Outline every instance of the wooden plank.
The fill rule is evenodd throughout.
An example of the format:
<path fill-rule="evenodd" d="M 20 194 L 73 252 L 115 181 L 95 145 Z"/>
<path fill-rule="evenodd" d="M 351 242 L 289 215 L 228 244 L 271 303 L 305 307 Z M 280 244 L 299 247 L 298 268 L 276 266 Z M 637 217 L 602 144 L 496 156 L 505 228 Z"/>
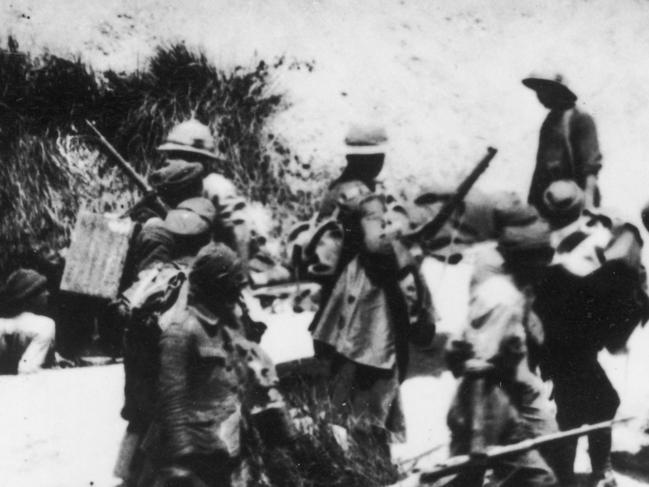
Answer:
<path fill-rule="evenodd" d="M 134 223 L 129 219 L 121 219 L 115 216 L 96 214 L 83 210 L 79 213 L 66 258 L 66 263 L 61 284 L 61 290 L 74 293 L 108 299 L 113 299 L 117 296 L 131 237 L 134 229 Z"/>

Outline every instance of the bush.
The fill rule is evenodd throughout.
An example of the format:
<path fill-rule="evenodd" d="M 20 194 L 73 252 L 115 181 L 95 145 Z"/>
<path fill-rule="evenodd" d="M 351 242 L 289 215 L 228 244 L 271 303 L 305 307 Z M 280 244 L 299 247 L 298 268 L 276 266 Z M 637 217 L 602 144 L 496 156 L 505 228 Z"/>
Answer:
<path fill-rule="evenodd" d="M 338 430 L 346 433 L 346 439 L 341 441 L 340 433 L 336 433 L 333 425 L 337 423 L 332 406 L 327 398 L 322 396 L 323 385 L 318 386 L 312 379 L 303 378 L 289 385 L 283 384 L 287 402 L 294 411 L 299 411 L 299 415 L 311 425 L 296 436 L 288 446 L 266 446 L 258 439 L 248 439 L 245 446 L 252 456 L 259 484 L 282 487 L 378 487 L 392 484 L 398 480 L 397 468 L 391 463 L 388 440 L 391 433 L 366 419 L 349 417 L 344 427 L 337 426 Z"/>
<path fill-rule="evenodd" d="M 156 148 L 173 125 L 192 116 L 211 127 L 225 160 L 217 164 L 219 172 L 232 179 L 244 195 L 269 207 L 279 214 L 300 212 L 299 207 L 310 204 L 307 197 L 292 190 L 286 178 L 292 160 L 289 149 L 267 129 L 269 119 L 284 106 L 281 95 L 275 91 L 273 73 L 283 62 L 281 58 L 272 65 L 262 61 L 252 68 L 238 67 L 227 73 L 211 64 L 203 53 L 180 44 L 159 47 L 144 69 L 129 73 L 108 71 L 98 75 L 78 59 L 68 60 L 49 54 L 33 56 L 20 51 L 16 42 L 10 37 L 6 49 L 0 49 L 0 202 L 2 208 L 0 274 L 5 274 L 22 264 L 41 248 L 60 250 L 68 244 L 71 227 L 80 205 L 99 211 L 122 211 L 138 197 L 138 192 L 106 158 L 104 152 L 85 125 L 85 119 L 94 121 L 101 132 L 141 174 L 146 175 L 159 166 L 162 159 Z"/>

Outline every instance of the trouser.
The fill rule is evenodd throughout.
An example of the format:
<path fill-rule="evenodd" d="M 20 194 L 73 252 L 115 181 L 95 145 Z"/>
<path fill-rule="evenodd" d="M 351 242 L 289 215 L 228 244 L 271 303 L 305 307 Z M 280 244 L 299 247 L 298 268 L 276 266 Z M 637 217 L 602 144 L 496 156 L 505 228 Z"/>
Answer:
<path fill-rule="evenodd" d="M 122 487 L 135 487 L 137 486 L 146 462 L 146 457 L 141 447 L 146 431 L 146 427 L 139 426 L 135 427 L 130 423 L 121 441 L 115 466 L 113 472 L 115 477 L 122 479 Z"/>
<path fill-rule="evenodd" d="M 554 388 L 554 397 L 557 407 L 557 421 L 561 430 L 566 430 L 578 427 L 584 424 L 592 424 L 613 419 L 620 404 L 619 396 L 597 360 L 596 355 L 578 361 L 572 360 L 569 368 L 565 368 L 566 374 L 558 374 L 553 378 Z M 610 458 L 612 439 L 611 429 L 604 429 L 588 434 L 589 452 L 593 474 L 601 473 L 610 466 Z M 573 468 L 576 451 L 577 438 L 563 442 L 563 456 L 565 460 L 564 469 L 556 473 L 568 483 L 574 475 Z"/>
<path fill-rule="evenodd" d="M 236 487 L 248 485 L 247 472 L 243 472 L 243 464 L 239 458 L 231 458 L 226 454 L 221 452 L 208 455 L 192 455 L 182 459 L 178 464 L 168 466 L 155 464 L 147 460 L 138 483 L 138 487 Z"/>
<path fill-rule="evenodd" d="M 11 331 L 0 329 L 0 374 L 19 374 L 36 372 L 42 368 L 46 361 L 48 354 L 53 347 L 55 338 L 55 326 L 53 320 L 47 324 L 37 321 L 32 327 L 30 323 L 22 322 L 20 328 Z"/>
<path fill-rule="evenodd" d="M 354 362 L 336 354 L 330 362 L 330 380 L 329 384 L 331 401 L 335 412 L 343 417 L 351 416 L 357 419 L 364 419 L 372 423 L 388 429 L 395 434 L 403 434 L 406 430 L 401 410 L 398 374 L 396 366 L 389 370 L 370 367 Z"/>
<path fill-rule="evenodd" d="M 523 417 L 507 392 L 500 386 L 498 381 L 483 377 L 464 377 L 460 383 L 448 415 L 448 424 L 451 431 L 451 455 L 459 455 L 477 453 L 491 445 L 504 445 L 518 442 L 535 435 L 553 432 L 540 430 L 536 427 L 544 422 L 540 421 L 532 424 Z M 493 469 L 493 475 L 496 486 L 523 487 L 555 486 L 557 483 L 553 471 L 537 449 L 498 459 L 488 466 Z M 479 487 L 483 485 L 486 467 L 471 469 L 460 473 L 447 485 L 467 487 Z M 534 408 L 528 407 L 525 414 L 532 415 Z M 538 408 L 539 417 L 547 412 L 542 408 Z"/>

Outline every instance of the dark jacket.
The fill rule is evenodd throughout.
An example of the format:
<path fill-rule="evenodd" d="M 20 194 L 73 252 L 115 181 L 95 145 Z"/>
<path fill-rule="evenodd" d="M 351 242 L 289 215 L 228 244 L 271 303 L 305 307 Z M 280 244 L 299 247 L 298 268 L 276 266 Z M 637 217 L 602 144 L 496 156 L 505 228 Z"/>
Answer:
<path fill-rule="evenodd" d="M 590 175 L 597 175 L 602 166 L 602 156 L 600 151 L 595 123 L 591 116 L 574 108 L 566 110 L 551 110 L 541 128 L 535 169 L 529 192 L 528 202 L 538 208 L 545 190 L 552 182 L 562 179 L 570 179 L 575 181 L 581 188 L 585 188 L 586 178 Z"/>
<path fill-rule="evenodd" d="M 218 316 L 199 305 L 194 304 L 180 312 L 170 327 L 163 332 L 160 341 L 160 363 L 158 408 L 154 424 L 145 443 L 145 449 L 161 460 L 175 459 L 191 455 L 209 455 L 223 453 L 231 457 L 239 456 L 242 418 L 250 414 L 276 409 L 283 411 L 283 401 L 276 387 L 278 381 L 274 366 L 258 345 L 245 339 L 234 317 Z"/>

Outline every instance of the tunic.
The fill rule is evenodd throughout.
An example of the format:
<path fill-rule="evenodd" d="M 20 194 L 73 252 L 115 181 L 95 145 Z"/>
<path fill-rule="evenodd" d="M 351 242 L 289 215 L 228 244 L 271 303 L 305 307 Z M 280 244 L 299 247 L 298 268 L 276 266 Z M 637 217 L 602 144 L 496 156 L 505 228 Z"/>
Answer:
<path fill-rule="evenodd" d="M 574 181 L 583 189 L 586 184 L 586 180 L 589 175 L 597 176 L 602 166 L 602 155 L 600 151 L 595 123 L 591 116 L 574 108 L 566 110 L 551 110 L 541 128 L 535 169 L 529 192 L 528 202 L 538 208 L 542 201 L 543 193 L 552 182 L 562 179 L 569 179 Z M 600 201 L 596 200 L 596 206 Z"/>

